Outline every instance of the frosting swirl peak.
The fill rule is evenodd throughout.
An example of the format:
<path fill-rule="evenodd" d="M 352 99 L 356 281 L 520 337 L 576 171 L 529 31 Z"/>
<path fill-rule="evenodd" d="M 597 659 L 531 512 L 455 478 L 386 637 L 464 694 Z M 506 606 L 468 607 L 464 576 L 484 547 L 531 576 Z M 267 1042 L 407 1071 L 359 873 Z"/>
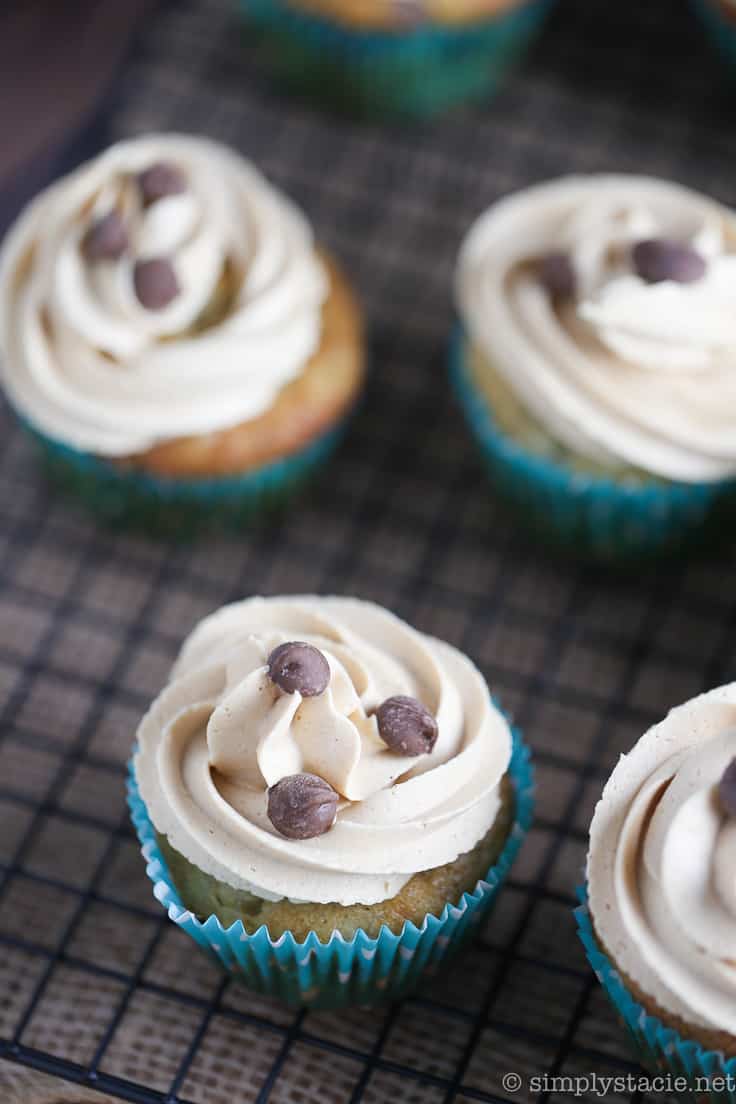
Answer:
<path fill-rule="evenodd" d="M 203 622 L 184 644 L 170 682 L 141 724 L 135 770 L 153 823 L 188 860 L 224 882 L 264 898 L 371 904 L 395 895 L 414 873 L 448 863 L 472 848 L 490 829 L 500 805 L 499 784 L 511 758 L 509 726 L 492 704 L 483 678 L 467 659 L 450 646 L 423 636 L 380 607 L 349 598 L 252 599 L 226 607 Z M 339 795 L 334 827 L 321 836 L 296 841 L 282 837 L 268 820 L 268 791 L 283 779 L 305 773 L 325 780 Z M 419 699 L 436 717 L 438 736 L 430 752 L 413 757 L 392 751 L 379 736 L 376 709 L 394 694 Z M 268 658 L 274 648 L 296 638 L 317 647 L 330 665 L 329 685 L 317 696 L 281 692 L 268 675 Z"/>

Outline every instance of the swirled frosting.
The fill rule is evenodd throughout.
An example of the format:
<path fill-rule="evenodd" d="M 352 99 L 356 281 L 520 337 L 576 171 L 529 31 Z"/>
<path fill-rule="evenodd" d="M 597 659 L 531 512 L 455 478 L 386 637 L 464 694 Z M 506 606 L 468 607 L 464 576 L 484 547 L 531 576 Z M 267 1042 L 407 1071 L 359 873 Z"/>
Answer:
<path fill-rule="evenodd" d="M 0 344 L 4 385 L 16 409 L 45 433 L 77 448 L 110 457 L 139 454 L 161 441 L 228 428 L 266 413 L 283 387 L 302 372 L 321 340 L 321 307 L 327 293 L 327 280 L 304 216 L 245 160 L 224 146 L 199 138 L 174 135 L 154 135 L 119 143 L 43 192 L 12 226 L 0 253 Z M 135 290 L 136 263 L 162 257 L 173 272 L 178 292 L 163 308 L 146 309 Z M 91 228 L 112 212 L 123 220 L 128 244 L 118 257 L 90 260 L 83 247 Z M 163 162 L 182 176 L 184 188 L 147 204 L 142 198 L 138 175 Z M 219 301 L 214 320 L 207 315 Z"/>
<path fill-rule="evenodd" d="M 719 782 L 736 755 L 736 683 L 701 696 L 674 710 L 642 738 L 629 755 L 622 757 L 606 786 L 592 821 L 588 865 L 590 904 L 598 936 L 622 972 L 661 1007 L 689 1025 L 736 1033 L 736 818 L 728 816 L 718 798 Z"/>
<path fill-rule="evenodd" d="M 736 400 L 736 224 L 730 210 L 690 190 L 658 179 L 621 175 L 570 177 L 533 187 L 496 203 L 473 225 L 462 247 L 457 276 L 458 306 L 469 338 L 553 439 L 584 457 L 613 466 L 634 466 L 657 476 L 689 482 L 716 480 L 736 473 L 736 438 L 733 415 Z M 703 277 L 687 283 L 645 281 L 631 266 L 633 245 L 651 239 L 672 240 L 693 247 L 706 263 Z M 576 278 L 573 296 L 559 303 L 538 280 L 534 259 L 559 250 L 569 258 Z"/>
<path fill-rule="evenodd" d="M 510 759 L 510 732 L 505 720 L 492 704 L 484 679 L 467 658 L 445 643 L 423 636 L 377 605 L 346 598 L 291 597 L 274 599 L 255 598 L 227 606 L 202 622 L 185 643 L 169 683 L 141 723 L 135 767 L 140 790 L 154 824 L 187 859 L 223 882 L 266 899 L 371 904 L 394 896 L 413 874 L 448 863 L 473 848 L 492 826 L 500 806 L 499 784 Z M 281 779 L 304 770 L 325 778 L 340 795 L 336 821 L 327 834 L 297 842 L 280 836 L 267 817 L 267 789 Z M 379 738 L 374 709 L 394 693 L 418 697 L 435 715 L 440 735 L 430 754 L 409 758 L 392 753 Z M 319 648 L 330 664 L 329 688 L 317 698 L 281 694 L 267 677 L 267 658 L 273 647 L 296 638 Z"/>

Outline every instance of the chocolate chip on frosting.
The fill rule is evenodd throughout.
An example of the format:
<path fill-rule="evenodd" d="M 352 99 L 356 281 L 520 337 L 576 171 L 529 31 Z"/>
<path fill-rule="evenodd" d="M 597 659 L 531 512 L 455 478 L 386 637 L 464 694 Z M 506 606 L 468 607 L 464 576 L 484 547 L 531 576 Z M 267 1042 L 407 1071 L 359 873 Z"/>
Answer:
<path fill-rule="evenodd" d="M 268 673 L 270 678 L 280 689 L 289 694 L 298 692 L 304 697 L 313 697 L 322 694 L 326 689 L 330 680 L 330 668 L 327 660 L 321 651 L 311 645 L 301 642 L 288 642 L 280 645 L 271 652 L 268 659 Z"/>
<path fill-rule="evenodd" d="M 126 250 L 128 246 L 128 234 L 123 219 L 117 211 L 113 210 L 97 219 L 89 228 L 82 239 L 82 253 L 88 261 L 117 260 Z"/>
<path fill-rule="evenodd" d="M 632 249 L 632 259 L 635 270 L 642 279 L 649 283 L 657 283 L 669 280 L 680 283 L 689 283 L 699 280 L 704 276 L 707 266 L 702 256 L 690 246 L 669 239 L 649 239 L 638 242 Z"/>
<path fill-rule="evenodd" d="M 736 817 L 736 758 L 734 758 L 726 769 L 720 781 L 718 789 L 719 802 L 723 811 L 730 817 Z"/>
<path fill-rule="evenodd" d="M 152 165 L 138 175 L 138 183 L 143 204 L 148 206 L 165 197 L 180 194 L 186 190 L 186 178 L 177 166 L 169 162 L 161 161 Z"/>
<path fill-rule="evenodd" d="M 576 278 L 574 268 L 569 255 L 561 251 L 553 251 L 539 258 L 536 265 L 537 277 L 553 299 L 559 300 L 573 298 L 576 288 Z"/>
<path fill-rule="evenodd" d="M 176 298 L 180 290 L 176 274 L 172 265 L 166 258 L 161 257 L 137 262 L 134 267 L 133 278 L 136 295 L 142 306 L 149 310 L 159 310 L 164 308 Z"/>
<path fill-rule="evenodd" d="M 339 795 L 328 782 L 315 774 L 301 773 L 285 777 L 269 788 L 267 811 L 269 819 L 278 832 L 289 839 L 302 840 L 317 837 L 329 831 L 335 820 Z"/>
<path fill-rule="evenodd" d="M 435 718 L 429 710 L 415 698 L 400 695 L 388 698 L 376 711 L 379 734 L 384 743 L 396 754 L 413 757 L 431 752 L 438 738 L 438 726 Z"/>

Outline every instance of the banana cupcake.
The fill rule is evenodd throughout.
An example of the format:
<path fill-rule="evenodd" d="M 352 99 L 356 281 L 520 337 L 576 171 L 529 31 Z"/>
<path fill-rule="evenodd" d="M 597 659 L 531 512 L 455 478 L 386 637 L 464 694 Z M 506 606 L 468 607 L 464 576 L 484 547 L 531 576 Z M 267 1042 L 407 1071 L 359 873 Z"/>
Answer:
<path fill-rule="evenodd" d="M 226 147 L 198 137 L 162 133 L 122 142 L 45 190 L 20 216 L 0 249 L 0 344 L 3 383 L 11 404 L 42 447 L 51 471 L 109 519 L 170 526 L 215 518 L 239 522 L 279 500 L 325 459 L 339 438 L 363 383 L 363 345 L 360 314 L 348 284 L 333 260 L 318 250 L 304 215 L 245 159 Z"/>
<path fill-rule="evenodd" d="M 687 1100 L 733 1100 L 736 1093 L 736 740 L 736 682 L 700 696 L 671 712 L 665 720 L 648 731 L 627 756 L 621 758 L 605 788 L 592 820 L 587 868 L 587 898 L 578 912 L 579 930 L 591 964 L 626 1024 L 643 1063 L 683 1079 L 676 1094 Z"/>
<path fill-rule="evenodd" d="M 337 107 L 368 115 L 421 119 L 464 102 L 488 96 L 531 40 L 550 4 L 550 0 L 242 0 L 244 11 L 268 66 L 284 81 L 300 91 L 317 96 Z"/>
<path fill-rule="evenodd" d="M 472 227 L 460 252 L 456 288 L 460 322 L 452 347 L 452 374 L 459 398 L 498 490 L 542 536 L 584 554 L 610 560 L 673 552 L 724 534 L 736 507 L 736 382 L 736 224 L 731 210 L 694 191 L 657 179 L 619 174 L 565 178 L 533 187 L 495 203 Z"/>
<path fill-rule="evenodd" d="M 291 1002 L 332 1006 L 392 999 L 416 985 L 422 974 L 456 948 L 486 913 L 516 853 L 531 815 L 531 781 L 527 754 L 492 701 L 484 679 L 468 659 L 451 646 L 420 634 L 379 606 L 346 597 L 252 598 L 226 607 L 204 620 L 185 642 L 168 683 L 140 725 L 130 779 L 130 807 L 157 894 L 175 922 L 251 986 Z"/>

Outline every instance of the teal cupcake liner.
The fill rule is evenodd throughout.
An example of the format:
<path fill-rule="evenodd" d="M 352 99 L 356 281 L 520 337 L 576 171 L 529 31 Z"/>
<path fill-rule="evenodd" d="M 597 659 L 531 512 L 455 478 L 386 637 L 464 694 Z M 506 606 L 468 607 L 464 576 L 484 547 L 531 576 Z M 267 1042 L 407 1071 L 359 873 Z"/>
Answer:
<path fill-rule="evenodd" d="M 711 545 L 728 537 L 736 512 L 736 480 L 697 484 L 657 481 L 631 484 L 575 471 L 561 462 L 530 452 L 498 427 L 488 403 L 473 382 L 467 361 L 465 333 L 459 325 L 450 342 L 450 373 L 455 394 L 478 445 L 487 470 L 500 497 L 513 508 L 523 522 L 548 545 L 566 550 L 580 558 L 612 563 L 636 563 L 645 557 L 668 556 Z"/>
<path fill-rule="evenodd" d="M 728 18 L 721 8 L 717 0 L 692 0 L 693 6 L 700 17 L 712 41 L 721 52 L 726 60 L 736 65 L 736 6 L 734 10 L 733 18 Z"/>
<path fill-rule="evenodd" d="M 410 28 L 384 31 L 355 29 L 296 7 L 288 0 L 240 0 L 252 35 L 267 67 L 291 88 L 332 104 L 339 109 L 365 115 L 423 119 L 464 102 L 487 97 L 530 42 L 553 0 L 529 0 L 493 17 L 454 27 L 429 23 Z"/>
<path fill-rule="evenodd" d="M 104 523 L 168 536 L 191 534 L 202 528 L 217 525 L 236 529 L 245 527 L 281 508 L 330 456 L 338 445 L 347 427 L 347 419 L 318 438 L 300 451 L 243 474 L 194 480 L 162 477 L 117 465 L 107 460 L 80 451 L 46 436 L 27 422 L 23 423 L 39 448 L 47 475 L 54 484 L 84 504 Z"/>
<path fill-rule="evenodd" d="M 156 833 L 138 789 L 132 761 L 129 770 L 128 803 L 155 895 L 168 912 L 170 920 L 189 935 L 213 959 L 255 991 L 278 997 L 290 1005 L 324 1008 L 379 1004 L 397 999 L 415 988 L 426 973 L 431 973 L 458 948 L 477 927 L 489 909 L 518 852 L 533 817 L 533 777 L 529 751 L 516 732 L 509 772 L 513 786 L 515 804 L 513 824 L 499 858 L 471 893 L 464 893 L 457 905 L 448 903 L 439 917 L 428 915 L 420 927 L 408 921 L 398 936 L 384 926 L 377 938 L 370 937 L 360 929 L 349 941 L 336 931 L 326 944 L 311 932 L 303 943 L 287 933 L 274 941 L 265 926 L 248 935 L 240 919 L 225 929 L 215 915 L 202 922 L 183 906 L 157 842 Z"/>
<path fill-rule="evenodd" d="M 679 1033 L 663 1024 L 657 1017 L 650 1014 L 630 993 L 613 963 L 601 950 L 595 935 L 587 897 L 587 886 L 577 889 L 581 904 L 575 911 L 579 936 L 589 962 L 627 1032 L 638 1060 L 654 1077 L 667 1077 L 665 1085 L 652 1087 L 652 1091 L 663 1092 L 683 1101 L 716 1104 L 736 1104 L 736 1058 L 727 1059 L 722 1053 L 708 1050 L 695 1041 L 683 1039 Z"/>

